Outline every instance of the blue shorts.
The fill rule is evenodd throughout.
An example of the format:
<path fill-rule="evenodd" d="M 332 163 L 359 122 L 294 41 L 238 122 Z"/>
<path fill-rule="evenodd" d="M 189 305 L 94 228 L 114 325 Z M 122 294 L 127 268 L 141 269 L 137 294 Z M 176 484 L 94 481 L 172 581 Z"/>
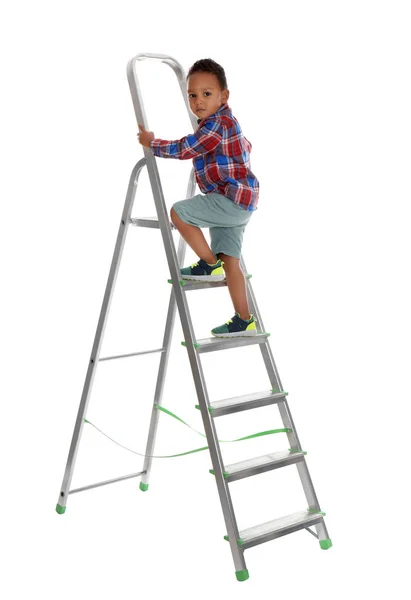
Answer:
<path fill-rule="evenodd" d="M 244 230 L 254 211 L 248 211 L 221 194 L 213 192 L 206 194 L 198 194 L 191 198 L 174 203 L 173 208 L 182 221 L 200 228 L 209 228 L 211 241 L 210 247 L 214 255 L 223 253 L 240 259 Z"/>

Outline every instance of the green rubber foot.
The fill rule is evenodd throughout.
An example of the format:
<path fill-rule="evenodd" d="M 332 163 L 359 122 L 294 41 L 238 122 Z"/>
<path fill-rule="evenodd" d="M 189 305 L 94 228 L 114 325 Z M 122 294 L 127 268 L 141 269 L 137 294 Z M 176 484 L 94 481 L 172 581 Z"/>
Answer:
<path fill-rule="evenodd" d="M 145 484 L 142 482 L 141 481 L 139 486 L 141 491 L 147 491 L 149 486 L 149 484 Z"/>
<path fill-rule="evenodd" d="M 56 506 L 56 512 L 59 514 L 64 514 L 66 510 L 66 509 L 65 505 L 64 507 L 58 504 Z"/>
<path fill-rule="evenodd" d="M 325 550 L 330 548 L 331 546 L 332 548 L 332 543 L 331 539 L 326 539 L 324 540 L 320 540 L 320 547 Z"/>
<path fill-rule="evenodd" d="M 236 571 L 236 577 L 238 581 L 244 581 L 248 579 L 249 578 L 249 574 L 247 569 L 239 571 Z"/>

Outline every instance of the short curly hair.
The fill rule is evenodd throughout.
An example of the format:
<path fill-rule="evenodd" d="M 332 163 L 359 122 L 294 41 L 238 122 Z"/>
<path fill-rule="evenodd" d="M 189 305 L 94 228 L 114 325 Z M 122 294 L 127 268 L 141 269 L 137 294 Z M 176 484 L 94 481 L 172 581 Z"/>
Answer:
<path fill-rule="evenodd" d="M 215 75 L 219 82 L 220 86 L 222 90 L 227 89 L 227 82 L 225 72 L 223 67 L 216 62 L 210 58 L 202 59 L 195 62 L 190 68 L 187 75 L 187 80 L 193 73 L 198 72 L 207 72 Z"/>

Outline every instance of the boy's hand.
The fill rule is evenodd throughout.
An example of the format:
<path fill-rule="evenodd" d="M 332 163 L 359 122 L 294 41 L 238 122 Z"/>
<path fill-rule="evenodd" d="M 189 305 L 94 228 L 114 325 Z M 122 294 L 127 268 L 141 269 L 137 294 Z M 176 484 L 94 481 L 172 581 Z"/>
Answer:
<path fill-rule="evenodd" d="M 146 147 L 150 147 L 150 141 L 154 139 L 155 137 L 154 133 L 146 130 L 144 128 L 142 125 L 138 124 L 140 131 L 137 135 L 140 143 L 141 144 Z"/>

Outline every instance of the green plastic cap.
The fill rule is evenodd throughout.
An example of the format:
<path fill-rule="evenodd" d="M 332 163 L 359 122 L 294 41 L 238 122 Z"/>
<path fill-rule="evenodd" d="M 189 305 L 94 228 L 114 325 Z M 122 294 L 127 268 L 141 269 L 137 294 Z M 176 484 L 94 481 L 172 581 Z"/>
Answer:
<path fill-rule="evenodd" d="M 141 491 L 147 491 L 149 486 L 149 484 L 146 484 L 142 482 L 141 481 L 139 486 Z"/>
<path fill-rule="evenodd" d="M 229 475 L 229 473 L 225 472 L 223 472 L 224 479 L 225 477 L 226 479 Z M 215 475 L 215 473 L 214 469 L 210 469 L 209 472 L 214 475 Z"/>
<path fill-rule="evenodd" d="M 195 348 L 199 348 L 200 346 L 200 344 L 196 343 L 193 344 Z M 181 344 L 182 345 L 186 347 L 187 347 L 187 345 L 185 341 L 182 341 Z"/>
<path fill-rule="evenodd" d="M 320 514 L 324 516 L 326 516 L 326 513 L 322 511 L 309 508 L 307 508 L 307 511 L 314 514 Z"/>
<path fill-rule="evenodd" d="M 208 407 L 208 410 L 211 414 L 214 410 L 214 408 L 212 407 Z M 200 410 L 200 405 L 195 405 L 195 408 L 199 410 Z"/>
<path fill-rule="evenodd" d="M 320 540 L 320 547 L 325 550 L 330 548 L 331 546 L 332 548 L 332 543 L 331 539 L 326 539 L 324 540 Z"/>
<path fill-rule="evenodd" d="M 64 506 L 62 506 L 58 504 L 56 506 L 56 512 L 59 514 L 64 514 L 66 510 L 66 507 Z"/>
<path fill-rule="evenodd" d="M 244 544 L 244 540 L 241 538 L 238 540 L 237 541 L 238 545 L 240 545 L 240 546 Z M 227 541 L 229 541 L 228 535 L 226 535 L 225 534 L 224 539 Z"/>
<path fill-rule="evenodd" d="M 236 577 L 238 581 L 244 581 L 248 579 L 249 577 L 249 573 L 247 569 L 239 571 L 236 571 Z"/>
<path fill-rule="evenodd" d="M 183 287 L 185 285 L 186 281 L 184 280 L 179 280 L 180 286 Z M 168 279 L 168 281 L 167 279 L 168 283 L 172 284 L 172 279 Z"/>

